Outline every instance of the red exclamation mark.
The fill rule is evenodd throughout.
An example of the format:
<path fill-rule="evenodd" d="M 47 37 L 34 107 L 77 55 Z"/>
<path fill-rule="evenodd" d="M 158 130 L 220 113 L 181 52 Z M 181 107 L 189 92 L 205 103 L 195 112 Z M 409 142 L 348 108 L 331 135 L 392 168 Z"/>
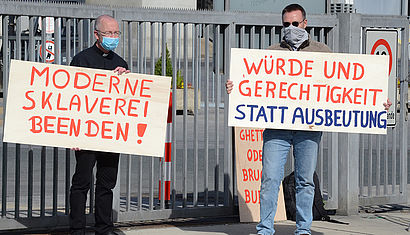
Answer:
<path fill-rule="evenodd" d="M 137 124 L 137 131 L 138 137 L 143 137 L 144 134 L 147 126 L 147 124 L 145 124 L 139 123 L 141 124 Z M 141 144 L 142 142 L 142 140 L 140 139 L 136 141 L 138 142 L 136 143 Z"/>

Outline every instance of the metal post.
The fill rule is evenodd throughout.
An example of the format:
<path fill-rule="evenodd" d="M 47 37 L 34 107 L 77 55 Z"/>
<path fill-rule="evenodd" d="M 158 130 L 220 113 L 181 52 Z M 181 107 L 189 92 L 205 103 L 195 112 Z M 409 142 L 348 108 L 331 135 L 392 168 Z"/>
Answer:
<path fill-rule="evenodd" d="M 407 16 L 408 14 L 408 0 L 402 0 L 401 3 L 401 15 L 403 16 Z"/>
<path fill-rule="evenodd" d="M 338 204 L 339 208 L 336 212 L 341 215 L 351 215 L 358 214 L 359 198 L 358 199 L 359 191 L 359 146 L 360 134 L 352 134 L 340 133 L 339 136 L 338 162 L 339 170 L 338 176 L 339 180 L 338 197 Z M 340 35 L 339 45 L 340 47 L 339 51 L 346 53 L 360 53 L 360 42 L 361 28 L 361 15 L 357 14 L 349 14 L 343 13 L 338 15 L 339 19 Z"/>
<path fill-rule="evenodd" d="M 230 0 L 224 0 L 224 10 L 226 11 L 230 11 Z"/>

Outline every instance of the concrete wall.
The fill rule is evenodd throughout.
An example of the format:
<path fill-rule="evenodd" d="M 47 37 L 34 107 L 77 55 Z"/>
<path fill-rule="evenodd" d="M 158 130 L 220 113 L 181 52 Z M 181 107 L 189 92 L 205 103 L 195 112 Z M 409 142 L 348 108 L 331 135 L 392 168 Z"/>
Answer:
<path fill-rule="evenodd" d="M 171 0 L 173 1 L 167 0 L 86 0 L 85 2 L 86 4 L 101 5 L 119 6 L 138 7 L 144 7 L 167 8 L 179 8 L 192 9 L 196 9 L 197 5 L 197 4 L 196 0 Z"/>
<path fill-rule="evenodd" d="M 230 11 L 241 11 L 262 12 L 277 13 L 281 13 L 282 9 L 286 6 L 293 3 L 298 3 L 304 7 L 308 14 L 324 14 L 326 10 L 326 4 L 327 4 L 326 0 L 310 0 L 308 1 L 304 0 L 230 0 Z M 220 11 L 224 10 L 224 0 L 214 0 L 214 6 L 215 10 L 220 10 Z"/>
<path fill-rule="evenodd" d="M 356 13 L 366 14 L 387 15 L 401 15 L 401 0 L 391 0 L 387 1 L 383 0 L 354 0 L 354 8 L 356 9 Z"/>
<path fill-rule="evenodd" d="M 196 0 L 150 0 L 141 0 L 142 2 L 142 6 L 145 7 L 149 7 L 168 8 L 180 8 L 191 9 L 195 9 L 197 8 L 197 4 Z"/>
<path fill-rule="evenodd" d="M 102 5 L 119 6 L 126 6 L 137 7 L 141 7 L 142 5 L 142 0 L 85 0 L 86 5 L 87 4 L 98 5 Z"/>

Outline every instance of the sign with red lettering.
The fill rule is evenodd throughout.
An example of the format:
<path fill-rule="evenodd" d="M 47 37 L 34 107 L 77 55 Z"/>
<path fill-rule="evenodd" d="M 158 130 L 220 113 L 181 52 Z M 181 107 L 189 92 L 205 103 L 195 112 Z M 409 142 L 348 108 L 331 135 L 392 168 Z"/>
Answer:
<path fill-rule="evenodd" d="M 164 155 L 166 124 L 170 92 L 170 77 L 155 76 L 131 73 L 119 75 L 113 71 L 13 60 L 11 61 L 5 120 L 4 137 L 3 141 L 6 142 L 92 150 L 161 157 Z"/>
<path fill-rule="evenodd" d="M 263 133 L 263 129 L 253 128 L 245 128 L 235 127 L 235 146 L 237 187 L 240 217 L 240 222 L 259 222 L 260 218 L 260 188 L 262 173 L 262 155 Z M 286 220 L 286 214 L 282 188 L 280 185 L 280 191 L 278 196 L 277 209 L 274 220 L 277 221 Z"/>
<path fill-rule="evenodd" d="M 387 124 L 386 120 L 387 114 L 383 105 L 387 100 L 388 87 L 389 57 L 385 56 L 353 54 L 283 51 L 232 48 L 231 53 L 230 78 L 234 84 L 229 103 L 229 126 L 322 131 L 382 134 L 386 134 Z"/>

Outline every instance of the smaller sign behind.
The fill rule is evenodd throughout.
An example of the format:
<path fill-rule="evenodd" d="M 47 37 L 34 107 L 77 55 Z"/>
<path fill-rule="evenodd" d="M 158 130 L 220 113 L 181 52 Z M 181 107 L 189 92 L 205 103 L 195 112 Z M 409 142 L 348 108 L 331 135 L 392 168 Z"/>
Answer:
<path fill-rule="evenodd" d="M 263 129 L 253 128 L 245 128 L 235 127 L 235 142 L 236 150 L 235 154 L 236 158 L 236 169 L 237 185 L 240 216 L 240 222 L 259 222 L 260 218 L 260 188 L 262 173 L 262 165 Z M 276 214 L 274 220 L 277 221 L 286 220 L 286 213 L 282 189 L 282 185 L 281 183 Z"/>

